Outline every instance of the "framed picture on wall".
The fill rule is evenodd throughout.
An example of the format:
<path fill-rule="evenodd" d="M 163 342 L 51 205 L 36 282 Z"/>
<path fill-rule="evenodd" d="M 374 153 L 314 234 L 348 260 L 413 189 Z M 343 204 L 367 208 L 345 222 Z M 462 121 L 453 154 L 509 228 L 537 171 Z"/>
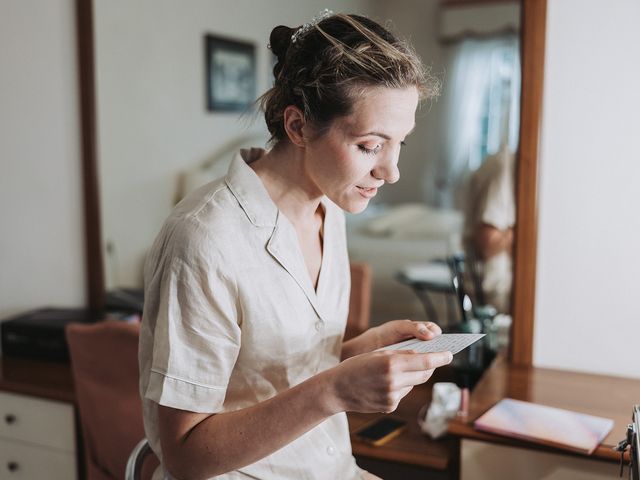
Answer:
<path fill-rule="evenodd" d="M 256 61 L 255 44 L 228 39 L 209 34 L 205 37 L 207 110 L 212 111 L 242 111 L 250 107 L 256 96 Z"/>

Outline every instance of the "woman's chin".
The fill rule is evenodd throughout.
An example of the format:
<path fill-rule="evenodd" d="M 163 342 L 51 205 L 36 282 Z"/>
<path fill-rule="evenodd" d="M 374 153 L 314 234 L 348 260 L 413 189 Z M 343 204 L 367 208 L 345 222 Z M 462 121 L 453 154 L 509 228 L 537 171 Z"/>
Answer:
<path fill-rule="evenodd" d="M 346 202 L 345 206 L 344 204 L 339 206 L 345 211 L 352 214 L 357 214 L 363 212 L 367 207 L 369 203 L 369 200 L 361 200 L 356 202 L 352 201 Z"/>

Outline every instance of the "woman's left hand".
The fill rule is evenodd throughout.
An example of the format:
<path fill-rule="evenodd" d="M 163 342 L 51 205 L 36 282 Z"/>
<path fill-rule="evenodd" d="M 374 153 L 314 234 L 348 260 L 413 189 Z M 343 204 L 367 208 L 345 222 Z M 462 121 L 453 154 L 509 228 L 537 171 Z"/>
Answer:
<path fill-rule="evenodd" d="M 362 334 L 344 343 L 342 350 L 341 357 L 343 360 L 352 356 L 368 352 L 412 338 L 417 338 L 421 340 L 429 340 L 442 333 L 440 327 L 436 324 L 432 322 L 426 322 L 406 320 L 393 320 L 369 329 Z"/>
<path fill-rule="evenodd" d="M 439 326 L 432 322 L 426 322 L 406 320 L 391 320 L 377 327 L 370 329 L 375 335 L 375 345 L 370 349 L 372 350 L 394 344 L 414 337 L 423 340 L 429 340 L 441 334 L 442 332 Z"/>

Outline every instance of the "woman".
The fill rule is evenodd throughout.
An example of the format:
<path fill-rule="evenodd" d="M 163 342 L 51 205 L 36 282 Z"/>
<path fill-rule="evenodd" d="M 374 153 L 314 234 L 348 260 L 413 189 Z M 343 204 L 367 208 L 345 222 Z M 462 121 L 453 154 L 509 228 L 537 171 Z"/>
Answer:
<path fill-rule="evenodd" d="M 144 267 L 146 300 L 140 342 L 140 370 L 146 434 L 167 475 L 177 478 L 328 479 L 377 478 L 359 469 L 352 456 L 345 411 L 391 412 L 414 385 L 426 382 L 435 368 L 451 361 L 451 353 L 423 354 L 374 350 L 414 336 L 427 340 L 442 332 L 436 325 L 406 320 L 391 321 L 343 343 L 350 285 L 343 212 L 362 212 L 381 185 L 398 181 L 398 160 L 401 144 L 413 128 L 418 99 L 433 94 L 420 62 L 410 49 L 378 24 L 361 16 L 327 13 L 298 29 L 279 26 L 272 31 L 269 45 L 278 58 L 274 87 L 261 98 L 273 146 L 269 151 L 253 149 L 237 155 L 224 179 L 202 187 L 182 201 L 164 224 Z"/>

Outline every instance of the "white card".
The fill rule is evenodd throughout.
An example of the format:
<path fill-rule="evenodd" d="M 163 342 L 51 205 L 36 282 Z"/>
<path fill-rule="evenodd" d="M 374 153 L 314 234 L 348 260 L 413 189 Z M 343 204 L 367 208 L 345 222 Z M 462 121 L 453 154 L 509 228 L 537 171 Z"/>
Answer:
<path fill-rule="evenodd" d="M 486 334 L 441 334 L 433 339 L 425 341 L 415 338 L 384 347 L 378 350 L 413 350 L 417 352 L 422 353 L 449 351 L 454 355 L 458 353 L 470 345 L 481 339 Z"/>

